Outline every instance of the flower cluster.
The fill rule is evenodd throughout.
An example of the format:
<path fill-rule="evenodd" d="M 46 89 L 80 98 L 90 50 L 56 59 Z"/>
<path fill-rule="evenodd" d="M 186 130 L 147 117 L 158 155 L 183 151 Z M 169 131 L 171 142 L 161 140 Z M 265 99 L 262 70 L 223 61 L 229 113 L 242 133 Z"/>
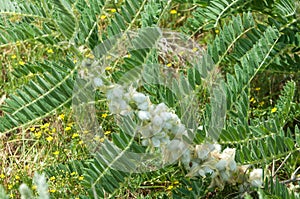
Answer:
<path fill-rule="evenodd" d="M 127 115 L 134 113 L 140 121 L 140 122 L 136 130 L 140 133 L 142 140 L 142 144 L 145 146 L 151 146 L 158 149 L 162 149 L 164 155 L 165 155 L 164 159 L 165 163 L 169 163 L 173 162 L 178 159 L 183 152 L 187 149 L 187 144 L 182 141 L 183 136 L 187 136 L 187 131 L 185 127 L 181 122 L 178 116 L 163 103 L 157 104 L 152 104 L 148 96 L 136 91 L 135 89 L 131 87 L 126 91 L 125 88 L 119 85 L 112 86 L 112 88 L 108 90 L 107 95 L 109 110 L 114 114 Z M 173 153 L 176 149 L 177 153 Z"/>
<path fill-rule="evenodd" d="M 137 91 L 130 86 L 127 90 L 124 86 L 118 85 L 113 85 L 107 92 L 108 105 L 111 113 L 126 116 L 126 115 L 135 116 L 139 121 L 136 128 L 137 132 L 141 135 L 142 143 L 145 146 L 153 147 L 162 153 L 164 157 L 164 163 L 172 163 L 178 160 L 182 162 L 189 172 L 187 176 L 191 177 L 198 176 L 207 177 L 209 174 L 212 179 L 210 187 L 218 187 L 223 189 L 226 183 L 235 184 L 251 185 L 259 188 L 263 183 L 262 178 L 262 169 L 255 169 L 246 175 L 249 166 L 237 166 L 235 159 L 235 154 L 236 150 L 232 148 L 227 148 L 222 151 L 219 144 L 204 143 L 200 145 L 193 146 L 186 143 L 183 139 L 184 136 L 188 137 L 186 128 L 178 116 L 163 103 L 157 104 L 152 104 L 149 97 Z"/>

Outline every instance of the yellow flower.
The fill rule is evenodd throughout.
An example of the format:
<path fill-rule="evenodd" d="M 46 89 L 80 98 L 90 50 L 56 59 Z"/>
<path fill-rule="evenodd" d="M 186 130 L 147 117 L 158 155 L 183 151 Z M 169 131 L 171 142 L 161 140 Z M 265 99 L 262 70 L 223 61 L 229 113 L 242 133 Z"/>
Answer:
<path fill-rule="evenodd" d="M 82 139 L 80 142 L 79 140 L 79 144 L 82 145 L 83 143 Z"/>
<path fill-rule="evenodd" d="M 59 151 L 56 151 L 52 153 L 57 156 L 57 154 L 58 156 L 60 152 Z"/>
<path fill-rule="evenodd" d="M 30 130 L 32 133 L 35 129 L 35 127 L 31 127 Z"/>
<path fill-rule="evenodd" d="M 216 35 L 217 34 L 220 32 L 217 28 L 215 31 Z"/>
<path fill-rule="evenodd" d="M 20 176 L 16 175 L 15 178 L 17 180 L 21 179 L 20 178 Z"/>
<path fill-rule="evenodd" d="M 104 69 L 107 71 L 111 70 L 113 68 L 109 66 L 108 66 Z"/>
<path fill-rule="evenodd" d="M 195 47 L 191 50 L 194 52 L 198 51 L 198 48 Z"/>
<path fill-rule="evenodd" d="M 74 133 L 72 136 L 72 139 L 79 137 L 79 134 L 78 133 Z"/>
<path fill-rule="evenodd" d="M 25 65 L 25 62 L 24 61 L 19 61 L 19 65 L 23 65 L 21 66 Z"/>
<path fill-rule="evenodd" d="M 263 101 L 261 103 L 260 101 L 260 106 L 262 106 L 266 103 Z"/>
<path fill-rule="evenodd" d="M 16 55 L 12 55 L 11 58 L 12 59 L 16 59 L 18 57 Z"/>
<path fill-rule="evenodd" d="M 277 110 L 277 108 L 275 106 L 272 110 L 271 108 L 271 113 L 275 113 Z"/>
<path fill-rule="evenodd" d="M 171 67 L 172 65 L 172 63 L 168 63 L 167 66 L 167 67 Z"/>
<path fill-rule="evenodd" d="M 49 127 L 50 125 L 50 123 L 46 123 L 40 127 L 42 128 L 40 129 L 44 129 Z"/>
<path fill-rule="evenodd" d="M 85 56 L 87 58 L 93 59 L 94 57 L 94 55 L 90 53 Z"/>
<path fill-rule="evenodd" d="M 56 132 L 56 128 L 53 128 L 51 131 L 51 133 L 55 133 Z"/>
<path fill-rule="evenodd" d="M 57 191 L 55 189 L 51 189 L 49 190 L 51 193 L 55 193 Z"/>
<path fill-rule="evenodd" d="M 71 174 L 72 176 L 77 174 L 77 172 L 72 172 Z"/>
<path fill-rule="evenodd" d="M 49 49 L 48 48 L 47 53 L 52 54 L 55 52 L 51 49 Z"/>
<path fill-rule="evenodd" d="M 255 103 L 256 101 L 254 97 L 253 96 L 250 100 L 250 102 L 251 102 Z"/>
<path fill-rule="evenodd" d="M 36 184 L 35 186 L 34 184 L 32 187 L 33 190 L 36 190 L 37 188 Z"/>
<path fill-rule="evenodd" d="M 70 131 L 72 128 L 68 126 L 68 127 L 65 128 L 65 131 Z"/>
<path fill-rule="evenodd" d="M 58 119 L 64 120 L 65 116 L 66 115 L 62 114 L 58 116 L 60 118 Z"/>
<path fill-rule="evenodd" d="M 54 181 L 55 180 L 55 176 L 53 176 L 49 178 L 50 181 Z"/>
<path fill-rule="evenodd" d="M 100 141 L 102 144 L 104 142 L 104 138 L 100 138 L 99 142 Z"/>
<path fill-rule="evenodd" d="M 118 10 L 114 9 L 109 10 L 113 13 L 114 13 Z"/>
<path fill-rule="evenodd" d="M 179 184 L 179 180 L 178 182 L 177 180 L 172 183 L 174 184 Z"/>
<path fill-rule="evenodd" d="M 173 189 L 173 186 L 171 185 L 167 187 L 167 190 L 169 190 Z"/>
<path fill-rule="evenodd" d="M 12 192 L 9 196 L 10 198 L 14 198 L 14 194 Z"/>
<path fill-rule="evenodd" d="M 49 142 L 50 142 L 54 139 L 52 138 L 54 137 L 50 136 L 45 139 Z"/>
<path fill-rule="evenodd" d="M 34 135 L 36 138 L 40 138 L 42 136 L 42 132 L 40 131 L 36 133 L 34 133 Z"/>
<path fill-rule="evenodd" d="M 73 62 L 75 64 L 78 62 L 77 59 L 74 59 Z"/>
<path fill-rule="evenodd" d="M 177 14 L 177 11 L 173 9 L 173 10 L 170 11 L 170 14 Z"/>
<path fill-rule="evenodd" d="M 260 89 L 262 88 L 258 87 L 254 89 L 257 91 L 262 90 Z"/>
<path fill-rule="evenodd" d="M 84 176 L 79 176 L 78 179 L 79 180 L 81 181 L 84 180 Z"/>
<path fill-rule="evenodd" d="M 191 191 L 192 191 L 192 187 L 189 187 L 188 190 Z"/>
<path fill-rule="evenodd" d="M 5 178 L 5 176 L 2 172 L 2 174 L 0 174 L 0 178 L 3 179 Z"/>
<path fill-rule="evenodd" d="M 101 15 L 100 18 L 102 20 L 104 20 L 106 17 L 106 15 Z"/>
<path fill-rule="evenodd" d="M 103 113 L 105 114 L 101 114 L 103 115 L 100 117 L 105 118 L 109 115 L 107 113 Z"/>
<path fill-rule="evenodd" d="M 12 189 L 13 187 L 13 185 L 9 184 L 8 187 L 8 189 Z"/>
<path fill-rule="evenodd" d="M 111 133 L 111 131 L 106 131 L 105 130 L 104 135 L 107 135 Z"/>

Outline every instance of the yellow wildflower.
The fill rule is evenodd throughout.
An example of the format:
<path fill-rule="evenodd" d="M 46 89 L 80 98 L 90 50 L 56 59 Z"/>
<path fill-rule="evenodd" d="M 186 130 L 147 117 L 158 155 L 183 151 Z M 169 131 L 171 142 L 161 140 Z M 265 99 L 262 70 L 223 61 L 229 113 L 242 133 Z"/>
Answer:
<path fill-rule="evenodd" d="M 24 61 L 19 61 L 19 65 L 23 65 L 21 66 L 25 65 L 25 62 Z"/>
<path fill-rule="evenodd" d="M 271 113 L 275 113 L 277 110 L 277 108 L 275 106 L 272 110 L 271 108 Z"/>
<path fill-rule="evenodd" d="M 173 189 L 173 186 L 171 185 L 167 187 L 167 190 L 169 190 Z"/>
<path fill-rule="evenodd" d="M 114 9 L 109 10 L 113 13 L 114 13 L 118 10 Z"/>
<path fill-rule="evenodd" d="M 21 179 L 20 178 L 20 176 L 16 175 L 15 178 L 17 180 Z"/>
<path fill-rule="evenodd" d="M 258 87 L 254 89 L 257 91 L 262 90 L 260 89 L 262 88 Z"/>
<path fill-rule="evenodd" d="M 167 67 L 171 67 L 172 65 L 172 63 L 168 63 L 167 66 Z"/>
<path fill-rule="evenodd" d="M 172 183 L 174 184 L 179 184 L 179 180 L 178 182 L 177 180 Z"/>
<path fill-rule="evenodd" d="M 50 181 L 54 181 L 55 180 L 55 176 L 53 176 L 49 178 Z"/>
<path fill-rule="evenodd" d="M 107 135 L 111 133 L 111 131 L 105 131 L 104 134 Z"/>
<path fill-rule="evenodd" d="M 109 115 L 107 113 L 103 113 L 105 114 L 101 114 L 103 115 L 100 117 L 105 118 Z"/>
<path fill-rule="evenodd" d="M 60 152 L 58 151 L 53 152 L 54 155 L 59 155 Z"/>
<path fill-rule="evenodd" d="M 217 29 L 215 31 L 216 34 L 219 34 L 220 31 Z"/>
<path fill-rule="evenodd" d="M 49 49 L 48 48 L 47 53 L 52 54 L 55 52 L 51 49 Z"/>
<path fill-rule="evenodd" d="M 48 128 L 50 125 L 50 123 L 46 123 L 40 127 L 43 129 Z"/>
<path fill-rule="evenodd" d="M 85 56 L 87 58 L 93 59 L 94 57 L 94 55 L 90 53 Z"/>
<path fill-rule="evenodd" d="M 104 138 L 100 138 L 99 142 L 100 141 L 102 144 L 104 142 Z"/>
<path fill-rule="evenodd" d="M 195 47 L 191 50 L 194 52 L 198 51 L 198 48 Z"/>
<path fill-rule="evenodd" d="M 173 10 L 170 11 L 170 14 L 177 14 L 177 11 L 173 9 Z"/>
<path fill-rule="evenodd" d="M 64 120 L 65 116 L 64 114 L 60 114 L 58 117 L 60 118 L 58 119 Z"/>
<path fill-rule="evenodd" d="M 102 20 L 106 19 L 106 15 L 101 15 L 100 18 Z"/>
<path fill-rule="evenodd" d="M 188 190 L 191 191 L 193 190 L 192 187 L 189 187 Z"/>
<path fill-rule="evenodd" d="M 53 128 L 51 131 L 51 133 L 55 133 L 56 132 L 56 128 Z"/>
<path fill-rule="evenodd" d="M 12 192 L 9 196 L 10 198 L 14 198 L 14 194 Z"/>
<path fill-rule="evenodd" d="M 34 184 L 32 187 L 33 190 L 36 190 L 37 188 L 36 184 L 35 186 Z"/>
<path fill-rule="evenodd" d="M 40 131 L 36 133 L 34 133 L 34 135 L 36 138 L 40 138 L 42 136 L 42 132 Z"/>
<path fill-rule="evenodd" d="M 266 103 L 263 101 L 261 103 L 260 101 L 260 106 L 262 106 Z"/>
<path fill-rule="evenodd" d="M 54 139 L 52 138 L 54 137 L 50 136 L 45 139 L 49 142 L 50 142 Z"/>
<path fill-rule="evenodd" d="M 9 184 L 8 187 L 8 189 L 12 189 L 13 187 L 13 185 Z"/>
<path fill-rule="evenodd" d="M 68 127 L 65 128 L 65 131 L 70 131 L 72 128 L 68 126 Z"/>
<path fill-rule="evenodd" d="M 35 127 L 31 127 L 30 130 L 32 133 L 35 129 Z"/>
<path fill-rule="evenodd" d="M 55 189 L 51 189 L 49 190 L 51 193 L 55 193 L 57 191 Z"/>
<path fill-rule="evenodd" d="M 73 62 L 75 64 L 78 62 L 77 59 L 74 59 Z"/>
<path fill-rule="evenodd" d="M 74 133 L 72 136 L 72 139 L 79 137 L 79 134 L 78 133 Z"/>
<path fill-rule="evenodd" d="M 71 174 L 72 176 L 77 174 L 77 172 L 72 172 Z"/>
<path fill-rule="evenodd" d="M 3 179 L 5 178 L 5 176 L 2 172 L 2 174 L 0 174 L 0 178 Z"/>
<path fill-rule="evenodd" d="M 79 180 L 81 181 L 84 180 L 84 176 L 79 176 L 78 179 Z"/>
<path fill-rule="evenodd" d="M 108 66 L 104 69 L 107 71 L 111 70 L 113 68 L 109 66 Z"/>
<path fill-rule="evenodd" d="M 82 139 L 80 142 L 79 140 L 79 144 L 82 145 L 83 143 Z"/>
<path fill-rule="evenodd" d="M 16 55 L 12 55 L 11 58 L 12 59 L 16 59 L 18 57 Z"/>

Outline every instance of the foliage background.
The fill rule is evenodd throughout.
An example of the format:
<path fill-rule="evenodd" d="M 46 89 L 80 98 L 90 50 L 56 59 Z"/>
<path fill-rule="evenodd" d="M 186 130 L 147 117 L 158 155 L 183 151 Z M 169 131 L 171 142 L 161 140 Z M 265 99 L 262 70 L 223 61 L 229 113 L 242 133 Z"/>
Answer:
<path fill-rule="evenodd" d="M 19 197 L 18 188 L 23 181 L 31 186 L 34 171 L 45 171 L 48 177 L 49 189 L 52 198 L 92 198 L 96 192 L 99 198 L 117 197 L 124 198 L 162 198 L 166 197 L 185 198 L 213 197 L 217 198 L 234 197 L 266 197 L 291 198 L 296 196 L 286 188 L 299 192 L 299 126 L 300 113 L 299 102 L 299 72 L 300 66 L 299 49 L 299 2 L 295 0 L 175 0 L 171 1 L 143 0 L 112 1 L 90 0 L 67 0 L 17 1 L 2 0 L 0 6 L 0 44 L 1 54 L 0 105 L 1 159 L 0 182 L 10 197 L 15 198 Z M 85 59 L 95 59 L 92 51 L 96 45 L 110 36 L 137 28 L 155 25 L 182 32 L 199 42 L 206 50 L 222 73 L 226 81 L 223 86 L 227 95 L 226 124 L 218 141 L 224 148 L 231 147 L 237 149 L 236 159 L 238 163 L 264 168 L 265 175 L 269 177 L 262 189 L 248 189 L 242 193 L 238 192 L 238 187 L 227 187 L 223 190 L 208 189 L 209 179 L 190 179 L 185 176 L 186 171 L 179 165 L 171 166 L 152 173 L 131 174 L 113 170 L 98 159 L 88 153 L 73 122 L 71 104 L 74 81 L 81 63 Z M 209 95 L 196 72 L 176 62 L 170 66 L 187 76 L 191 85 L 197 85 L 202 89 L 199 95 L 203 104 L 199 104 L 204 114 L 200 120 L 206 128 L 209 123 Z M 116 61 L 113 65 L 106 68 L 106 73 L 116 80 L 128 70 L 136 65 L 148 62 L 155 63 L 157 59 L 147 60 L 145 53 L 137 51 L 129 56 Z M 122 140 L 126 146 L 130 138 L 113 123 L 113 116 L 109 114 L 104 98 L 98 101 L 100 123 L 105 127 L 106 139 Z M 154 87 L 147 90 L 156 102 L 166 101 L 166 97 L 160 88 Z M 195 143 L 201 143 L 205 138 L 205 130 L 197 132 Z M 140 148 L 137 140 L 132 147 Z M 159 93 L 151 92 L 158 89 Z"/>

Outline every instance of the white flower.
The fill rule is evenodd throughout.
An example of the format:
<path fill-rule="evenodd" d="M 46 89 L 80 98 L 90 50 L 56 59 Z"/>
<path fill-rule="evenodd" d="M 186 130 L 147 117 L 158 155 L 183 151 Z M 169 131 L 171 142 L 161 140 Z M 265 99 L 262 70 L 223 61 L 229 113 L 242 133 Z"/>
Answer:
<path fill-rule="evenodd" d="M 220 158 L 223 159 L 229 160 L 230 159 L 234 159 L 235 157 L 235 153 L 236 149 L 231 148 L 227 148 L 224 150 L 223 151 L 220 155 Z"/>
<path fill-rule="evenodd" d="M 94 78 L 93 81 L 95 87 L 98 87 L 103 86 L 103 82 L 101 78 L 97 77 L 98 78 Z"/>
<path fill-rule="evenodd" d="M 149 120 L 151 116 L 149 112 L 145 111 L 139 111 L 138 113 L 138 117 L 142 120 Z"/>
<path fill-rule="evenodd" d="M 220 159 L 216 165 L 216 168 L 221 171 L 221 170 L 225 170 L 227 163 L 227 161 L 223 159 L 221 159 L 221 161 Z"/>
<path fill-rule="evenodd" d="M 211 144 L 202 144 L 200 145 L 196 145 L 195 150 L 195 154 L 196 152 L 197 156 L 200 160 L 204 160 L 208 158 L 210 153 L 214 148 L 215 147 Z"/>
<path fill-rule="evenodd" d="M 155 115 L 152 120 L 153 125 L 158 127 L 162 127 L 163 121 L 163 120 L 159 115 Z"/>
<path fill-rule="evenodd" d="M 144 94 L 136 92 L 136 93 L 133 94 L 132 98 L 137 104 L 141 104 L 147 101 L 147 98 Z"/>
<path fill-rule="evenodd" d="M 160 140 L 155 137 L 154 136 L 151 140 L 154 147 L 159 147 L 160 145 Z"/>
<path fill-rule="evenodd" d="M 107 95 L 107 99 L 110 100 L 122 99 L 124 94 L 124 91 L 122 87 L 118 85 L 116 87 L 115 85 L 112 89 L 108 90 Z"/>
<path fill-rule="evenodd" d="M 263 170 L 261 169 L 254 169 L 251 173 L 250 171 L 249 181 L 251 185 L 257 187 L 261 187 L 263 183 L 262 178 Z"/>
<path fill-rule="evenodd" d="M 146 100 L 146 102 L 139 104 L 138 105 L 138 109 L 143 110 L 147 110 L 149 106 L 149 104 Z"/>

